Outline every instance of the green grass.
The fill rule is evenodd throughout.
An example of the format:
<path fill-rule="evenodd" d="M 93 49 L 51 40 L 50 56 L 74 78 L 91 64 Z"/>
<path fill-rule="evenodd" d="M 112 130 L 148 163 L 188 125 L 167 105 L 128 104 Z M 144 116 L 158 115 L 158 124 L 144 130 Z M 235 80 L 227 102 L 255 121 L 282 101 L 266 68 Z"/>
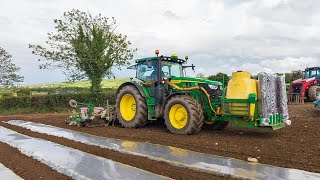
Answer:
<path fill-rule="evenodd" d="M 37 108 L 32 107 L 28 108 L 20 108 L 4 109 L 0 109 L 0 114 L 3 115 L 8 115 L 25 114 L 32 114 L 53 113 L 68 113 L 72 111 L 73 110 L 69 108 L 59 107 L 53 109 L 45 108 Z"/>
<path fill-rule="evenodd" d="M 0 95 L 3 94 L 9 94 L 13 92 L 9 89 L 5 89 L 3 88 L 1 89 L 0 90 Z"/>
<path fill-rule="evenodd" d="M 38 88 L 44 87 L 48 88 L 65 87 L 74 87 L 89 88 L 91 85 L 90 81 L 86 80 L 87 81 L 77 81 L 72 83 L 68 82 L 55 83 L 47 84 L 40 84 L 28 86 L 23 86 L 21 87 Z M 115 79 L 106 79 L 102 81 L 102 87 L 105 88 L 116 88 L 120 86 L 121 84 L 130 80 L 129 78 L 119 78 Z"/>
<path fill-rule="evenodd" d="M 37 92 L 39 91 L 31 91 L 31 96 L 43 96 L 48 95 L 48 92 L 43 91 Z"/>

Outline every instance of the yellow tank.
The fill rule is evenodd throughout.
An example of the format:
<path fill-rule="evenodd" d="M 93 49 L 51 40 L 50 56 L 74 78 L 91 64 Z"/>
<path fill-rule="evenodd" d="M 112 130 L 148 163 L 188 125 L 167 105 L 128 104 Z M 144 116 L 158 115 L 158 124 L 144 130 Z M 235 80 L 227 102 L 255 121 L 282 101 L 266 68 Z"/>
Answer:
<path fill-rule="evenodd" d="M 250 73 L 248 72 L 244 72 L 240 71 L 242 72 L 234 72 L 231 79 L 228 83 L 228 85 L 226 95 L 226 99 L 249 99 L 249 94 L 253 94 L 257 95 L 257 81 L 250 78 Z M 250 107 L 249 114 L 248 113 L 248 103 L 229 103 L 229 110 L 231 114 L 239 115 L 242 114 L 247 114 L 253 117 L 254 116 L 255 108 L 255 104 L 251 103 L 252 104 L 249 104 Z"/>

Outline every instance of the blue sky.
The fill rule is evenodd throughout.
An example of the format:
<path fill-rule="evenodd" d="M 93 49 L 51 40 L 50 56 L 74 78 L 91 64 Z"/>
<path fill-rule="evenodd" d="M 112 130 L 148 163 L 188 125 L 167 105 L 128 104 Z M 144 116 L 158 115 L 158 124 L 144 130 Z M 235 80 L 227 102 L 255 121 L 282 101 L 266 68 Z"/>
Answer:
<path fill-rule="evenodd" d="M 127 35 L 134 48 L 138 48 L 134 58 L 152 56 L 155 49 L 159 49 L 161 54 L 168 55 L 176 53 L 180 56 L 189 55 L 190 63 L 196 64 L 196 73 L 190 72 L 190 76 L 201 72 L 207 75 L 223 72 L 229 74 L 237 70 L 246 70 L 255 74 L 262 72 L 288 72 L 310 66 L 320 65 L 320 39 L 319 35 L 320 29 L 320 1 L 314 0 L 305 1 L 297 0 L 225 0 L 159 0 L 155 1 L 139 0 L 119 0 L 115 1 L 107 0 L 57 0 L 53 1 L 37 0 L 13 0 L 1 2 L 0 10 L 0 46 L 8 51 L 13 57 L 14 62 L 22 68 L 20 74 L 25 75 L 25 84 L 33 84 L 51 82 L 59 82 L 67 80 L 61 70 L 50 71 L 38 69 L 37 57 L 31 54 L 28 44 L 44 44 L 48 33 L 54 31 L 52 19 L 61 17 L 63 12 L 75 8 L 95 14 L 100 13 L 108 17 L 115 17 L 118 22 L 118 31 Z M 125 77 L 134 76 L 134 70 L 114 71 L 116 77 Z"/>

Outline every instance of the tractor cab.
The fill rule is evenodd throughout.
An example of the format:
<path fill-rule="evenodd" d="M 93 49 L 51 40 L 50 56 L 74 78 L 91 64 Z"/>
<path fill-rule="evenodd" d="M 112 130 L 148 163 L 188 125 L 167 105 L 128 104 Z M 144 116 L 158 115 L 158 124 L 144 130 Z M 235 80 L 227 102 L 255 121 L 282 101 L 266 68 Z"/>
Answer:
<path fill-rule="evenodd" d="M 310 68 L 306 68 L 304 74 L 304 79 L 307 79 L 315 77 L 320 80 L 320 67 L 314 67 Z"/>
<path fill-rule="evenodd" d="M 320 94 L 320 67 L 311 67 L 309 68 L 307 67 L 304 72 L 304 75 L 302 79 L 298 79 L 291 82 L 290 85 L 289 94 L 288 99 L 289 103 L 304 103 L 304 100 L 306 96 L 306 100 L 310 101 L 314 101 L 317 100 Z"/>
<path fill-rule="evenodd" d="M 152 57 L 137 59 L 135 65 L 128 67 L 128 69 L 136 69 L 136 78 L 144 82 L 157 81 L 158 77 L 158 69 L 159 69 L 158 65 L 158 61 L 159 57 L 155 56 L 156 57 Z M 161 79 L 167 80 L 175 77 L 184 77 L 183 69 L 186 67 L 182 65 L 188 61 L 183 59 L 178 59 L 177 55 L 173 54 L 172 56 L 162 56 L 160 78 Z"/>

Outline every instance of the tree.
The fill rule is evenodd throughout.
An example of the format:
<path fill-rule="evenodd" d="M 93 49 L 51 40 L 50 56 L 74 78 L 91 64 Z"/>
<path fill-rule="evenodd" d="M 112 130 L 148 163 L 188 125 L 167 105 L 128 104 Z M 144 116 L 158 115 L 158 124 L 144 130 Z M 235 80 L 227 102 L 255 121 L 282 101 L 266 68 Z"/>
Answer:
<path fill-rule="evenodd" d="M 302 76 L 303 72 L 299 70 L 295 70 L 290 73 L 285 73 L 285 79 L 286 83 L 289 83 L 295 80 L 302 78 Z"/>
<path fill-rule="evenodd" d="M 88 13 L 73 9 L 73 10 L 64 13 L 63 18 L 54 20 L 56 33 L 48 33 L 48 39 L 46 42 L 48 48 L 38 45 L 28 45 L 33 50 L 32 53 L 43 58 L 38 61 L 45 61 L 45 63 L 40 65 L 40 69 L 61 68 L 65 70 L 65 74 L 70 81 L 80 80 L 86 78 L 91 79 L 91 91 L 95 93 L 101 91 L 101 82 L 104 77 L 109 76 L 113 76 L 111 68 L 115 66 L 120 69 L 121 66 L 128 65 L 128 60 L 133 59 L 133 53 L 137 50 L 130 48 L 131 43 L 127 40 L 127 36 L 117 32 L 116 20 L 112 17 L 111 19 L 104 17 L 100 14 L 94 16 Z"/>
<path fill-rule="evenodd" d="M 8 86 L 12 86 L 17 82 L 23 82 L 24 77 L 20 75 L 17 74 L 17 72 L 21 69 L 13 63 L 12 62 L 12 56 L 3 49 L 0 46 L 0 85 L 7 87 Z"/>
<path fill-rule="evenodd" d="M 228 83 L 230 79 L 228 75 L 220 72 L 215 75 L 211 75 L 207 78 L 210 80 L 214 81 L 218 81 L 222 83 L 224 82 L 224 87 L 227 86 Z"/>
<path fill-rule="evenodd" d="M 205 78 L 205 75 L 203 73 L 199 73 L 195 76 L 198 78 L 203 78 L 201 79 Z"/>
<path fill-rule="evenodd" d="M 250 78 L 253 79 L 258 80 L 258 75 L 251 75 Z"/>

